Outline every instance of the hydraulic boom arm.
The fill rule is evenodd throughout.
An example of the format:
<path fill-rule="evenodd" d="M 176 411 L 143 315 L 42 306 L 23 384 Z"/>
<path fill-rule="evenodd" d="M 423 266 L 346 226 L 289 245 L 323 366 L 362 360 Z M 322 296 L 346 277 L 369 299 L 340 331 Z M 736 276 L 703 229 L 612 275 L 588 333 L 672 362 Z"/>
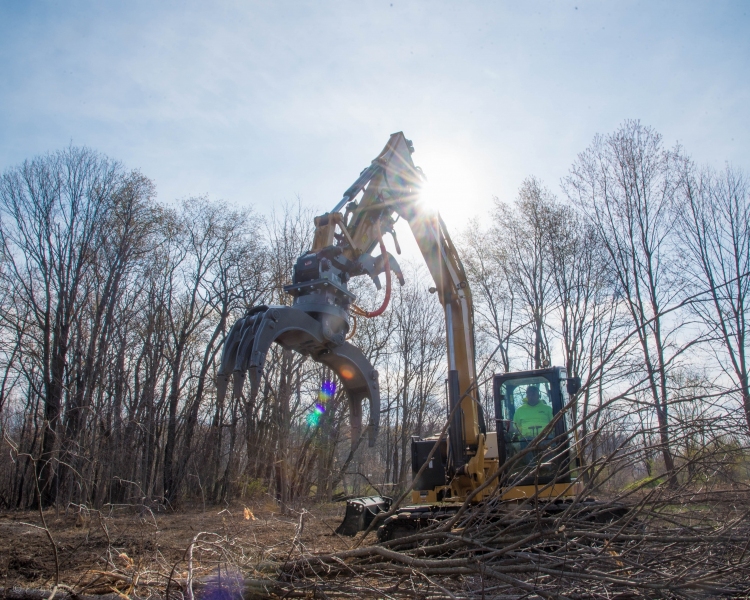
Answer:
<path fill-rule="evenodd" d="M 381 230 L 393 231 L 393 211 L 408 222 L 434 281 L 440 302 L 445 313 L 447 350 L 449 371 L 449 397 L 452 403 L 460 402 L 460 409 L 454 412 L 454 421 L 451 425 L 451 461 L 453 470 L 458 470 L 467 460 L 467 446 L 470 454 L 476 450 L 482 422 L 478 410 L 476 385 L 473 310 L 472 298 L 465 271 L 443 221 L 436 210 L 420 201 L 419 192 L 423 179 L 421 172 L 415 167 L 411 157 L 413 145 L 400 132 L 392 135 L 387 145 L 373 163 L 381 168 L 371 172 L 371 179 L 363 197 L 357 208 L 353 210 L 354 242 L 362 239 L 359 251 L 368 252 L 374 247 L 373 241 L 366 235 L 365 214 L 377 215 L 381 222 Z"/>

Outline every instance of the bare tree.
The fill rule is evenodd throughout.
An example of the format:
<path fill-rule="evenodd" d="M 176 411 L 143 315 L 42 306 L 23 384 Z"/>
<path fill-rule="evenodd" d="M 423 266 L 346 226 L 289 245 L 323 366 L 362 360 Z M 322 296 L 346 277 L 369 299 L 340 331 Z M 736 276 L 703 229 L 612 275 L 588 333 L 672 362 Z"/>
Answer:
<path fill-rule="evenodd" d="M 523 346 L 529 356 L 532 368 L 538 369 L 550 362 L 550 343 L 547 326 L 549 313 L 554 303 L 554 281 L 549 249 L 554 240 L 551 231 L 557 219 L 557 201 L 550 191 L 542 186 L 541 182 L 532 176 L 526 179 L 520 188 L 518 197 L 512 207 L 505 204 L 496 199 L 493 232 L 493 237 L 499 248 L 503 248 L 506 255 L 505 262 L 510 285 L 517 291 L 520 309 L 525 317 L 524 321 L 529 324 L 530 339 Z"/>
<path fill-rule="evenodd" d="M 554 213 L 548 249 L 555 290 L 554 317 L 551 326 L 558 330 L 567 375 L 581 377 L 583 385 L 571 407 L 572 422 L 581 422 L 580 439 L 587 439 L 589 425 L 587 416 L 593 400 L 604 402 L 604 389 L 623 376 L 623 370 L 614 366 L 621 353 L 616 350 L 623 321 L 618 313 L 619 303 L 614 297 L 615 287 L 610 271 L 606 252 L 594 227 L 571 206 L 558 206 Z"/>
<path fill-rule="evenodd" d="M 106 374 L 105 364 L 110 356 L 109 349 L 116 325 L 117 307 L 130 273 L 138 260 L 150 253 L 155 242 L 153 235 L 156 222 L 153 212 L 152 202 L 155 192 L 153 183 L 137 171 L 123 177 L 119 190 L 112 196 L 112 205 L 106 214 L 101 215 L 102 225 L 96 229 L 99 237 L 93 249 L 92 266 L 84 282 L 86 305 L 77 319 L 76 352 L 69 368 L 73 370 L 73 384 L 65 406 L 63 453 L 59 476 L 61 480 L 60 487 L 69 501 L 76 492 L 78 502 L 85 500 L 80 494 L 81 487 L 73 483 L 73 475 L 91 467 L 91 456 L 86 457 L 79 451 L 86 447 L 86 436 L 91 436 L 84 426 L 101 390 L 100 381 Z"/>
<path fill-rule="evenodd" d="M 483 229 L 476 219 L 470 225 L 461 237 L 461 248 L 465 267 L 475 298 L 475 320 L 478 340 L 480 344 L 487 339 L 487 353 L 491 353 L 496 346 L 498 350 L 496 363 L 503 372 L 510 372 L 511 341 L 517 333 L 514 310 L 516 309 L 517 301 L 515 288 L 510 279 L 509 253 L 505 243 L 495 235 L 496 231 Z"/>
<path fill-rule="evenodd" d="M 674 463 L 669 440 L 669 398 L 668 375 L 679 356 L 690 344 L 675 346 L 677 324 L 670 320 L 667 312 L 679 304 L 682 290 L 675 266 L 674 254 L 675 199 L 679 189 L 682 158 L 679 149 L 664 150 L 660 134 L 636 121 L 627 121 L 616 133 L 606 136 L 596 136 L 591 146 L 577 158 L 563 184 L 568 197 L 577 204 L 593 225 L 606 252 L 613 277 L 617 284 L 616 292 L 625 303 L 640 345 L 647 389 L 657 417 L 664 464 L 674 484 Z"/>
<path fill-rule="evenodd" d="M 750 306 L 750 190 L 747 177 L 742 171 L 729 167 L 718 173 L 708 169 L 698 171 L 690 164 L 686 164 L 683 180 L 684 203 L 680 215 L 680 236 L 687 260 L 687 271 L 692 277 L 692 291 L 701 295 L 691 305 L 709 329 L 711 338 L 720 344 L 708 344 L 716 358 L 716 364 L 732 381 L 741 398 L 747 425 L 750 430 L 750 366 L 748 362 L 750 327 L 745 319 Z"/>
<path fill-rule="evenodd" d="M 5 172 L 0 180 L 0 211 L 3 215 L 3 227 L 0 234 L 8 277 L 22 301 L 29 308 L 34 330 L 36 371 L 41 374 L 44 403 L 44 424 L 40 459 L 37 463 L 42 505 L 54 503 L 57 492 L 56 461 L 65 388 L 66 372 L 75 324 L 85 301 L 85 283 L 93 267 L 98 243 L 104 236 L 102 229 L 108 219 L 104 216 L 114 207 L 113 199 L 123 184 L 124 171 L 119 164 L 89 149 L 69 147 L 65 150 L 27 161 L 21 166 Z"/>
<path fill-rule="evenodd" d="M 220 348 L 220 335 L 226 326 L 226 320 L 234 295 L 233 287 L 222 287 L 221 279 L 228 257 L 239 258 L 245 251 L 250 257 L 254 251 L 253 231 L 248 231 L 249 215 L 230 210 L 224 203 L 210 201 L 206 198 L 192 198 L 183 203 L 181 219 L 177 223 L 177 258 L 175 262 L 173 304 L 167 314 L 171 324 L 169 408 L 166 443 L 164 453 L 164 497 L 171 503 L 175 502 L 192 449 L 192 440 L 204 394 L 207 376 Z M 184 394 L 185 428 L 181 460 L 177 469 L 173 463 L 177 447 L 177 417 L 179 401 Z M 188 372 L 192 381 L 189 388 L 185 376 Z M 216 306 L 221 304 L 221 310 L 216 314 Z M 187 360 L 195 361 L 192 366 Z"/>
<path fill-rule="evenodd" d="M 0 181 L 0 426 L 4 443 L 14 460 L 0 462 L 0 507 L 27 507 L 36 502 L 38 477 L 42 504 L 126 502 L 222 502 L 260 492 L 276 496 L 284 512 L 313 496 L 326 501 L 339 493 L 408 486 L 410 436 L 431 434 L 445 422 L 443 316 L 420 268 L 407 266 L 409 284 L 393 292 L 392 307 L 378 319 L 355 318 L 352 339 L 380 372 L 382 425 L 376 449 L 369 452 L 349 437 L 347 404 L 340 388 L 325 403 L 325 414 L 316 422 L 307 420 L 331 372 L 277 345 L 270 350 L 257 396 L 219 399 L 212 383 L 224 333 L 234 318 L 259 304 L 290 304 L 284 289 L 297 258 L 311 246 L 313 212 L 289 203 L 265 223 L 249 211 L 200 198 L 169 207 L 158 205 L 151 180 L 89 150 L 70 148 L 7 170 Z M 579 455 L 585 459 L 585 483 L 615 490 L 644 477 L 656 485 L 663 480 L 687 484 L 713 477 L 729 482 L 740 470 L 750 413 L 745 306 L 750 258 L 750 217 L 746 176 L 738 170 L 698 171 L 677 150 L 664 150 L 659 134 L 630 121 L 611 136 L 600 136 L 578 159 L 562 185 L 575 206 L 564 205 L 534 177 L 525 180 L 514 203 L 498 203 L 486 229 L 475 224 L 462 240 L 464 260 L 475 293 L 478 366 L 507 372 L 520 365 L 539 368 L 561 354 L 569 375 L 581 375 L 585 385 L 571 406 Z M 351 284 L 367 304 L 376 295 L 371 282 L 358 279 Z M 702 348 L 712 358 L 699 369 L 693 364 Z M 741 400 L 745 410 L 731 412 L 729 398 Z"/>

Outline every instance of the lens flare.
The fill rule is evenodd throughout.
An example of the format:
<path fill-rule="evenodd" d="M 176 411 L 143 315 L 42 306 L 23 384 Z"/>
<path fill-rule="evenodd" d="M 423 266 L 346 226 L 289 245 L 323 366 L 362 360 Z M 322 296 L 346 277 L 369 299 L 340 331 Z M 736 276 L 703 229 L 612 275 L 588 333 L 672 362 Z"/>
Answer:
<path fill-rule="evenodd" d="M 323 382 L 321 388 L 320 395 L 325 398 L 323 401 L 331 399 L 335 393 L 336 389 L 336 383 L 329 380 Z"/>
<path fill-rule="evenodd" d="M 336 390 L 336 383 L 326 379 L 321 386 L 321 388 L 318 394 L 318 401 L 314 406 L 310 414 L 307 415 L 306 420 L 308 426 L 315 427 L 319 425 L 322 416 L 326 410 L 326 403 L 334 397 Z"/>

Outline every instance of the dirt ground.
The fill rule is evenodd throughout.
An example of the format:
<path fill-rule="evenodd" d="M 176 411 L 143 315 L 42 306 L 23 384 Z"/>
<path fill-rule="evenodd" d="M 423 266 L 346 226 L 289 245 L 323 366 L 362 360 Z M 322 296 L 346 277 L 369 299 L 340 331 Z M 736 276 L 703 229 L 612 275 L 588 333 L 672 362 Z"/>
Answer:
<path fill-rule="evenodd" d="M 345 503 L 339 503 L 317 506 L 283 515 L 274 504 L 244 506 L 193 508 L 171 511 L 126 506 L 106 508 L 100 511 L 69 507 L 68 512 L 45 511 L 45 521 L 57 548 L 57 562 L 49 538 L 38 512 L 0 512 L 0 588 L 48 589 L 54 585 L 58 568 L 59 582 L 82 594 L 130 593 L 137 592 L 140 596 L 163 592 L 168 584 L 182 589 L 190 576 L 199 584 L 207 578 L 235 575 L 251 576 L 266 561 L 298 555 L 299 551 L 322 552 L 348 549 L 353 541 L 335 534 L 334 530 L 344 516 Z"/>

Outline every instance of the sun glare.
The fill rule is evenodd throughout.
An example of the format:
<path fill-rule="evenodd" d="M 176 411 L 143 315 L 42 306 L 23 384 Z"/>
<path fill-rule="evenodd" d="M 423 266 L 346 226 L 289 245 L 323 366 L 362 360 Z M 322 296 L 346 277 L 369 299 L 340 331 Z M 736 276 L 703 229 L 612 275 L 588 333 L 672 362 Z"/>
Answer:
<path fill-rule="evenodd" d="M 422 198 L 426 206 L 437 209 L 446 223 L 452 223 L 454 228 L 463 226 L 473 216 L 482 200 L 476 166 L 465 156 L 451 149 L 446 151 L 438 150 L 427 152 L 422 156 L 415 155 L 415 161 L 423 170 L 427 179 L 422 192 Z"/>

